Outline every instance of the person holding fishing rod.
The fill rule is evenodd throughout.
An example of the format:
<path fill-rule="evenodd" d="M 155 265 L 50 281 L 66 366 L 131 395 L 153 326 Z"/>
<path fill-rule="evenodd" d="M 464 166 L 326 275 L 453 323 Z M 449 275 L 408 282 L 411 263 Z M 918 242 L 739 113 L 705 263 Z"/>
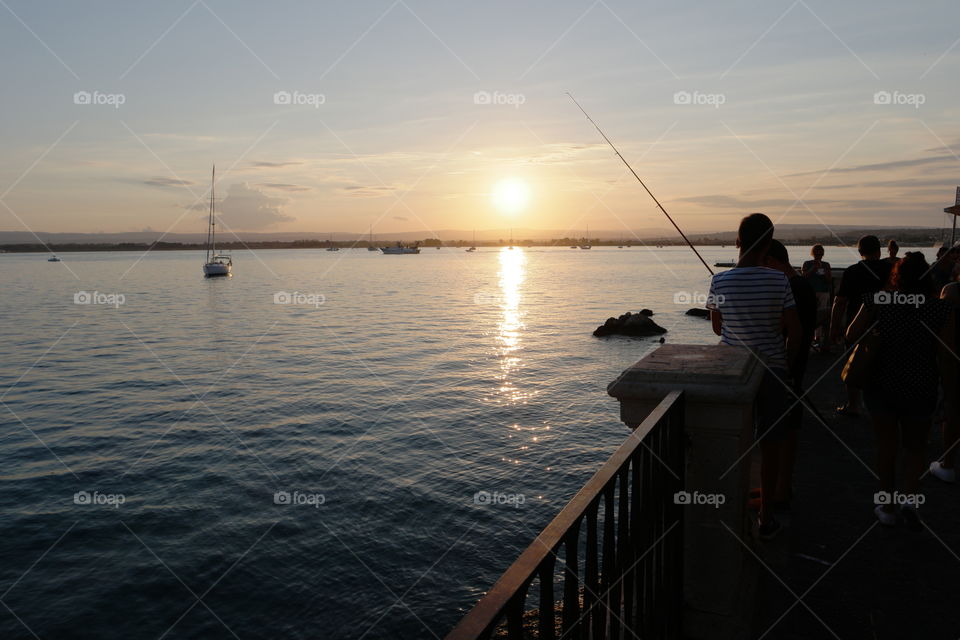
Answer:
<path fill-rule="evenodd" d="M 760 360 L 766 370 L 756 397 L 755 414 L 755 430 L 761 453 L 761 478 L 758 534 L 761 539 L 768 540 L 776 536 L 782 527 L 774 516 L 773 507 L 776 501 L 783 454 L 789 435 L 789 414 L 792 385 L 789 372 L 800 352 L 803 332 L 789 280 L 782 271 L 767 268 L 767 257 L 773 238 L 774 226 L 769 218 L 760 212 L 743 217 L 739 226 L 737 240 L 739 259 L 734 268 L 713 276 L 706 306 L 710 309 L 713 330 L 721 339 L 722 344 L 745 347 Z"/>
<path fill-rule="evenodd" d="M 788 378 L 788 362 L 793 363 L 799 350 L 802 330 L 789 282 L 784 273 L 765 267 L 765 260 L 773 235 L 773 224 L 767 216 L 756 212 L 741 220 L 737 243 L 741 258 L 734 269 L 716 275 L 676 222 L 612 142 L 569 91 L 567 94 L 644 189 L 713 278 L 708 300 L 714 332 L 721 337 L 721 343 L 746 347 L 761 360 L 767 371 L 758 393 L 755 414 L 757 436 L 761 441 L 761 504 L 758 525 L 761 539 L 770 539 L 778 533 L 780 525 L 772 515 L 780 472 L 780 460 L 786 433 L 785 423 L 793 390 Z M 795 396 L 801 404 L 809 410 L 816 411 L 801 397 Z"/>

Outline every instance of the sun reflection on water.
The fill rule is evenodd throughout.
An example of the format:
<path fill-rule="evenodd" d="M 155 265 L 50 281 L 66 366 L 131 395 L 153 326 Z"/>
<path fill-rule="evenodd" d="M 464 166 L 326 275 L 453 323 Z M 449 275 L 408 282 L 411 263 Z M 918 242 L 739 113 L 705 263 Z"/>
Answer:
<path fill-rule="evenodd" d="M 499 275 L 501 315 L 497 333 L 497 343 L 501 370 L 498 378 L 500 382 L 499 393 L 511 404 L 523 403 L 531 395 L 521 391 L 512 378 L 523 364 L 520 358 L 524 313 L 521 309 L 522 294 L 521 287 L 526 275 L 526 256 L 523 250 L 511 248 L 502 248 L 499 255 L 500 270 Z"/>

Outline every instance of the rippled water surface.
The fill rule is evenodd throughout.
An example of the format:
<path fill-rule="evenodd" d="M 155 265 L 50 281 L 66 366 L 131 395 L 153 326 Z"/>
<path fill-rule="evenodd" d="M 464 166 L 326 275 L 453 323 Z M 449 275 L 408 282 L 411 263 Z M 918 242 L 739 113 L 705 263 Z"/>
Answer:
<path fill-rule="evenodd" d="M 715 342 L 706 321 L 682 315 L 708 287 L 707 273 L 687 249 L 608 249 L 425 250 L 420 256 L 387 256 L 360 250 L 238 252 L 232 279 L 202 279 L 200 255 L 186 252 L 134 253 L 63 254 L 60 265 L 35 254 L 2 254 L 0 409 L 0 594 L 0 637 L 7 638 L 420 638 L 442 637 L 627 435 L 614 400 L 604 393 L 607 382 L 657 344 L 657 339 L 595 339 L 589 334 L 606 317 L 648 306 L 673 342 Z M 522 495 L 522 505 L 475 504 L 479 491 Z M 74 304 L 76 293 L 97 291 L 99 300 L 123 304 Z M 732 258 L 734 249 L 707 248 L 707 261 Z"/>

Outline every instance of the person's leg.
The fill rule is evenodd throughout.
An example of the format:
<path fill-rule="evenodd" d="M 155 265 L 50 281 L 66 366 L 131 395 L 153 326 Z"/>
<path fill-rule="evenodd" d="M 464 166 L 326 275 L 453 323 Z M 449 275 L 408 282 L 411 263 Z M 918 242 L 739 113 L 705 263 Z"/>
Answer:
<path fill-rule="evenodd" d="M 854 417 L 858 417 L 860 414 L 861 400 L 861 390 L 855 387 L 848 385 L 844 385 L 846 390 L 847 402 L 843 405 L 837 408 L 837 412 L 843 415 Z"/>
<path fill-rule="evenodd" d="M 789 502 L 793 497 L 792 480 L 795 464 L 798 445 L 798 435 L 799 433 L 797 429 L 790 429 L 781 447 L 781 452 L 776 490 L 775 496 L 778 503 Z"/>
<path fill-rule="evenodd" d="M 960 448 L 960 407 L 957 399 L 951 399 L 948 402 L 944 419 L 942 423 L 942 436 L 944 451 L 941 464 L 943 468 L 952 470 L 955 469 L 955 464 L 958 448 Z"/>
<path fill-rule="evenodd" d="M 908 495 L 917 495 L 919 491 L 919 485 L 921 476 L 927 467 L 926 447 L 928 434 L 931 423 L 931 417 L 905 417 L 901 419 L 902 431 L 902 440 L 904 452 L 904 493 Z"/>
<path fill-rule="evenodd" d="M 783 445 L 783 440 L 763 440 L 760 445 L 761 455 L 761 468 L 760 472 L 761 482 L 761 494 L 759 518 L 761 524 L 765 524 L 773 521 L 773 506 L 776 501 L 775 497 L 780 476 L 780 462 Z"/>
<path fill-rule="evenodd" d="M 892 497 L 895 490 L 895 477 L 899 435 L 897 418 L 893 415 L 876 411 L 871 414 L 874 429 L 876 446 L 876 470 L 879 480 L 879 490 Z M 892 501 L 883 505 L 883 510 L 889 513 L 894 513 Z"/>

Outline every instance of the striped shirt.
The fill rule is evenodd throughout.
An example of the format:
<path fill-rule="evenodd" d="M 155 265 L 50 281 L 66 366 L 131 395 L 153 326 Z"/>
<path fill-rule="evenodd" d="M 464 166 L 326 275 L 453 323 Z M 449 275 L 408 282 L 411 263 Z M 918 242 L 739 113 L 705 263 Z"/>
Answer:
<path fill-rule="evenodd" d="M 722 316 L 721 344 L 737 346 L 745 346 L 752 351 L 763 355 L 771 368 L 787 369 L 785 341 L 782 329 L 782 318 L 784 310 L 796 306 L 788 279 L 782 272 L 762 267 L 743 267 L 731 269 L 713 276 L 706 308 L 719 311 Z"/>

